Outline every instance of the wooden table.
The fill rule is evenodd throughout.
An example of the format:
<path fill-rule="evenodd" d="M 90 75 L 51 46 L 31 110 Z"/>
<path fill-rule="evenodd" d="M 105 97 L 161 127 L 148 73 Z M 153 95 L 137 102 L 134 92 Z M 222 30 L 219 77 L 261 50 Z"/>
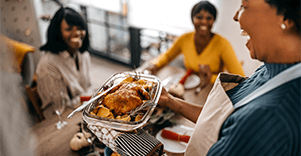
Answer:
<path fill-rule="evenodd" d="M 64 127 L 61 129 L 56 129 L 56 125 L 54 124 L 58 121 L 58 117 L 55 116 L 47 120 L 45 120 L 41 122 L 34 125 L 32 129 L 36 136 L 37 141 L 34 145 L 36 153 L 37 156 L 60 155 L 69 156 L 75 156 L 80 155 L 76 152 L 72 151 L 69 145 L 71 139 L 76 132 L 78 132 L 80 127 L 78 125 L 80 122 L 82 118 L 82 113 L 79 113 L 67 120 L 67 116 L 73 111 L 71 109 L 67 109 L 62 115 L 63 119 L 68 122 L 68 125 Z"/>
<path fill-rule="evenodd" d="M 58 155 L 69 156 L 73 156 L 80 155 L 76 152 L 72 151 L 69 145 L 71 139 L 75 133 L 79 131 L 78 123 L 80 123 L 82 119 L 82 113 L 79 113 L 69 119 L 66 118 L 72 110 L 68 108 L 63 114 L 63 118 L 68 122 L 67 126 L 60 130 L 56 129 L 55 124 L 59 119 L 55 116 L 50 119 L 42 121 L 42 122 L 35 124 L 32 128 L 33 133 L 35 133 L 37 141 L 34 145 L 35 150 L 37 156 Z M 196 104 L 200 104 L 204 103 L 209 92 L 213 85 L 209 85 L 199 93 L 195 95 L 195 89 L 186 90 L 184 94 L 184 99 L 188 101 Z M 177 68 L 168 66 L 162 69 L 157 73 L 157 77 L 161 80 L 163 80 L 169 76 L 174 74 L 178 72 L 185 72 L 184 69 Z M 180 124 L 182 124 L 190 127 L 194 127 L 194 123 L 191 122 L 185 118 L 179 115 L 175 115 L 173 119 Z"/>
<path fill-rule="evenodd" d="M 197 88 L 188 89 L 190 90 L 185 90 L 184 97 L 183 95 L 184 100 L 185 100 L 191 103 L 197 104 L 201 104 L 205 103 L 205 102 L 210 91 L 213 85 L 214 84 L 209 84 L 204 88 L 197 94 L 195 94 L 195 89 Z M 170 66 L 167 66 L 162 69 L 156 74 L 158 78 L 162 81 L 169 76 L 178 73 L 184 73 L 186 72 L 184 69 Z"/>

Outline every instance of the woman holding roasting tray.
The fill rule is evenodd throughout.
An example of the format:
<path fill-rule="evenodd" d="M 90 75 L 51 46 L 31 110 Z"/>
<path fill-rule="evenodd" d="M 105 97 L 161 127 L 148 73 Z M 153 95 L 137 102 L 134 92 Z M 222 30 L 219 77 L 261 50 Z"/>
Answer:
<path fill-rule="evenodd" d="M 184 55 L 184 60 L 185 66 L 187 70 L 191 69 L 195 72 L 200 74 L 201 82 L 200 86 L 203 87 L 210 83 L 214 83 L 215 80 L 219 72 L 223 72 L 225 68 L 229 72 L 234 74 L 238 74 L 244 77 L 244 74 L 241 63 L 239 62 L 231 45 L 228 40 L 218 34 L 211 32 L 211 30 L 216 19 L 217 13 L 216 9 L 210 2 L 206 1 L 200 1 L 199 3 L 195 4 L 191 11 L 191 19 L 195 29 L 195 31 L 184 34 L 177 39 L 173 45 L 169 50 L 153 60 L 148 68 L 154 75 L 160 68 L 161 68 L 170 62 L 179 55 L 182 54 Z"/>
<path fill-rule="evenodd" d="M 241 0 L 241 6 L 234 17 L 235 21 L 239 22 L 242 31 L 242 35 L 250 37 L 246 45 L 250 51 L 250 56 L 253 58 L 263 62 L 264 64 L 256 70 L 254 74 L 249 78 L 226 74 L 219 74 L 212 89 L 209 94 L 206 102 L 203 107 L 186 102 L 172 96 L 163 89 L 159 102 L 159 105 L 168 107 L 172 110 L 184 116 L 190 120 L 196 123 L 194 131 L 189 141 L 185 154 L 187 156 L 192 156 L 196 155 L 201 156 L 218 156 L 222 155 L 233 156 L 274 156 L 283 155 L 300 156 L 301 133 L 301 101 L 300 97 L 301 93 L 301 50 L 300 23 L 300 0 Z"/>

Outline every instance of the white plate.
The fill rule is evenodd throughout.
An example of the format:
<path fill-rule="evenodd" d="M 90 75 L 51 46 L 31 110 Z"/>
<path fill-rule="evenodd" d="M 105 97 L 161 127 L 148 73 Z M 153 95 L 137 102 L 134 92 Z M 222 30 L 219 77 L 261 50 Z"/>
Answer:
<path fill-rule="evenodd" d="M 197 75 L 193 74 L 188 77 L 187 78 L 184 84 L 184 88 L 187 89 L 191 89 L 197 87 L 200 83 L 200 79 Z"/>
<path fill-rule="evenodd" d="M 175 153 L 184 153 L 186 149 L 187 145 L 187 143 L 178 141 L 176 141 L 164 138 L 161 136 L 162 130 L 157 133 L 156 137 L 164 146 L 164 150 L 168 152 Z M 191 136 L 193 131 L 193 128 L 188 127 L 183 125 L 179 125 L 172 127 L 168 127 L 164 128 L 164 129 L 172 131 L 177 133 L 181 135 L 187 135 Z"/>
<path fill-rule="evenodd" d="M 169 88 L 171 85 L 176 84 L 179 82 L 184 75 L 186 73 L 177 73 L 168 77 L 162 81 L 162 84 L 165 88 Z M 184 89 L 191 89 L 196 87 L 200 84 L 201 80 L 200 79 L 197 75 L 193 74 L 188 77 L 187 78 L 184 84 Z"/>
<path fill-rule="evenodd" d="M 200 79 L 196 74 L 191 74 L 193 75 L 188 76 L 184 84 L 184 89 L 191 89 L 197 87 L 200 83 L 201 80 Z M 175 84 L 175 82 L 179 82 L 184 75 L 186 73 L 178 73 L 172 76 L 172 80 Z"/>

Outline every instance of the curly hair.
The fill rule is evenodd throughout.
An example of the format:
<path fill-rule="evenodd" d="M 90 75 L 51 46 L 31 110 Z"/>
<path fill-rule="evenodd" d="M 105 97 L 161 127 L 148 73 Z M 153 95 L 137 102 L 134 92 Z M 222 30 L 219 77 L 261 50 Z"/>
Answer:
<path fill-rule="evenodd" d="M 83 18 L 79 13 L 72 9 L 68 7 L 64 8 L 65 7 L 61 7 L 55 14 L 51 21 L 47 31 L 47 43 L 39 48 L 41 49 L 39 50 L 48 51 L 56 54 L 60 52 L 68 49 L 68 47 L 64 40 L 63 40 L 61 32 L 61 23 L 64 18 L 68 25 L 73 26 L 78 26 L 82 29 L 86 31 L 86 35 L 83 41 L 82 47 L 78 50 L 82 53 L 88 49 L 90 43 L 89 38 L 89 34 L 87 25 Z"/>

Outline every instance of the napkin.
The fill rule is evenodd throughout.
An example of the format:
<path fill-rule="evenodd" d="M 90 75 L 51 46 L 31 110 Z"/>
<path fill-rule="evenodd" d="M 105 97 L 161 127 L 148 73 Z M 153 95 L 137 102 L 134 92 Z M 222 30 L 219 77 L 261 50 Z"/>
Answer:
<path fill-rule="evenodd" d="M 156 150 L 158 150 L 158 155 L 162 155 L 163 151 L 163 144 L 158 140 L 154 137 L 149 134 L 142 129 L 141 129 L 136 133 L 124 133 L 116 139 L 117 147 L 117 153 L 118 153 L 123 156 L 130 155 L 130 156 L 134 155 L 139 156 L 143 156 L 150 155 L 150 153 L 156 153 Z"/>
<path fill-rule="evenodd" d="M 190 136 L 186 135 L 182 135 L 178 134 L 175 132 L 164 129 L 163 128 L 161 135 L 163 138 L 172 139 L 170 140 L 180 141 L 188 143 L 190 138 Z"/>
<path fill-rule="evenodd" d="M 96 135 L 99 140 L 111 149 L 116 152 L 122 156 L 146 156 L 154 154 L 161 156 L 163 153 L 163 144 L 153 136 L 148 133 L 142 129 L 137 129 L 131 132 L 126 132 L 118 131 L 113 129 L 109 129 L 104 127 L 100 127 L 99 125 L 89 125 L 88 123 L 88 128 Z"/>
<path fill-rule="evenodd" d="M 179 83 L 183 85 L 184 85 L 184 84 L 186 80 L 190 75 L 194 73 L 195 72 L 191 69 L 189 70 L 188 70 L 184 76 L 180 79 Z"/>
<path fill-rule="evenodd" d="M 83 103 L 85 101 L 89 101 L 91 98 L 91 96 L 80 96 L 80 102 Z"/>

